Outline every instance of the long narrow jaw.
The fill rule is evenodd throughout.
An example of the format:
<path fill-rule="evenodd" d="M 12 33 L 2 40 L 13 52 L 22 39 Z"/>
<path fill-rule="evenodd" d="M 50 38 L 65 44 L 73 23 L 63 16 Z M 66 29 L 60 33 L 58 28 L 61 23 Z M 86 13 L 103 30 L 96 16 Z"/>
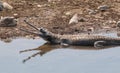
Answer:
<path fill-rule="evenodd" d="M 38 33 L 34 32 L 24 29 L 20 28 L 20 30 L 25 32 L 33 34 L 38 35 L 41 37 L 43 37 L 43 35 L 45 35 L 49 32 L 47 30 L 42 27 L 39 29 L 30 23 L 25 19 L 24 22 L 31 27 L 37 31 L 37 32 Z"/>
<path fill-rule="evenodd" d="M 49 32 L 47 30 L 42 27 L 39 29 L 30 23 L 26 20 L 24 20 L 24 22 L 34 29 L 41 33 L 42 34 L 46 34 L 46 32 Z"/>
<path fill-rule="evenodd" d="M 29 33 L 37 35 L 41 36 L 40 35 L 42 34 L 30 31 L 20 28 L 19 29 L 19 30 Z"/>
<path fill-rule="evenodd" d="M 38 31 L 36 32 L 35 32 L 25 29 L 19 28 L 19 30 L 29 33 L 41 36 L 43 35 L 41 34 L 39 29 L 30 23 L 25 19 L 24 22 L 31 27 L 36 30 Z"/>
<path fill-rule="evenodd" d="M 23 21 L 31 27 L 38 31 L 39 31 L 39 29 L 27 21 L 25 20 Z"/>

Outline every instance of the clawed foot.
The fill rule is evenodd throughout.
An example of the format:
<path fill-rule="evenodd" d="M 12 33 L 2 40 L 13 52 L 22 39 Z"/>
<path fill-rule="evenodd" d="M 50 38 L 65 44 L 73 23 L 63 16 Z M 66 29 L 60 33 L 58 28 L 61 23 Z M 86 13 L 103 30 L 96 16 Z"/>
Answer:
<path fill-rule="evenodd" d="M 106 42 L 107 41 L 97 41 L 94 43 L 94 47 L 97 48 L 103 48 L 105 46 Z"/>
<path fill-rule="evenodd" d="M 68 47 L 70 42 L 70 41 L 66 39 L 62 39 L 60 45 L 65 46 L 63 47 Z"/>

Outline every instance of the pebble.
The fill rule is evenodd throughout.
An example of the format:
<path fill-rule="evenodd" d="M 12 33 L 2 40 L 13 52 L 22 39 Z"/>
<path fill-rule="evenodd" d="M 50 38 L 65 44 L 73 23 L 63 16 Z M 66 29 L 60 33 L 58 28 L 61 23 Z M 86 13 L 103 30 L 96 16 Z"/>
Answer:
<path fill-rule="evenodd" d="M 120 37 L 120 32 L 117 32 L 117 36 Z"/>
<path fill-rule="evenodd" d="M 117 22 L 117 27 L 119 27 L 120 29 L 120 21 Z"/>
<path fill-rule="evenodd" d="M 107 26 L 105 26 L 101 28 L 105 29 L 110 29 L 112 27 Z"/>
<path fill-rule="evenodd" d="M 91 9 L 88 9 L 89 14 L 91 15 L 92 14 L 96 14 L 96 11 Z"/>
<path fill-rule="evenodd" d="M 65 15 L 69 16 L 70 14 L 71 16 L 71 12 L 66 12 Z"/>
<path fill-rule="evenodd" d="M 69 24 L 76 23 L 78 23 L 78 14 L 74 14 L 72 18 L 70 19 Z"/>
<path fill-rule="evenodd" d="M 37 5 L 37 7 L 41 8 L 43 6 L 41 5 Z"/>
<path fill-rule="evenodd" d="M 79 22 L 85 22 L 85 18 L 81 17 L 83 18 L 78 19 Z"/>
<path fill-rule="evenodd" d="M 12 15 L 16 16 L 19 14 L 15 13 Z"/>
<path fill-rule="evenodd" d="M 12 42 L 12 39 L 10 38 L 5 38 L 7 39 L 2 39 L 2 41 L 6 42 L 4 43 L 8 43 Z"/>
<path fill-rule="evenodd" d="M 15 18 L 13 17 L 2 17 L 0 20 L 0 27 L 13 27 L 17 25 L 17 22 Z"/>
<path fill-rule="evenodd" d="M 111 24 L 115 24 L 117 22 L 114 20 L 109 20 L 108 22 Z"/>
<path fill-rule="evenodd" d="M 24 37 L 30 39 L 32 37 L 29 35 L 27 35 Z"/>
<path fill-rule="evenodd" d="M 17 18 L 15 19 L 19 18 L 19 15 L 17 13 L 15 13 L 13 14 L 14 18 Z"/>
<path fill-rule="evenodd" d="M 94 28 L 92 27 L 88 27 L 87 31 L 89 32 L 93 32 L 94 30 Z"/>
<path fill-rule="evenodd" d="M 52 3 L 56 2 L 60 2 L 62 0 L 48 0 L 48 2 L 54 2 Z"/>
<path fill-rule="evenodd" d="M 99 5 L 97 9 L 101 11 L 105 11 L 109 9 L 109 6 L 105 5 L 101 5 L 100 7 Z"/>
<path fill-rule="evenodd" d="M 12 10 L 13 8 L 11 5 L 6 2 L 3 2 L 3 7 L 6 9 Z"/>
<path fill-rule="evenodd" d="M 36 36 L 35 39 L 40 39 L 40 37 L 38 36 Z"/>
<path fill-rule="evenodd" d="M 0 11 L 3 11 L 3 6 L 1 1 L 0 4 Z"/>

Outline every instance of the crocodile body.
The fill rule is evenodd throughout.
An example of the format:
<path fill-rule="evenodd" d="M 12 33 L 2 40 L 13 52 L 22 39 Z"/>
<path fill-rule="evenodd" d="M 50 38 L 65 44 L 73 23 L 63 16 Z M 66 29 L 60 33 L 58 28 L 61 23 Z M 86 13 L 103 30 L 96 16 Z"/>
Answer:
<path fill-rule="evenodd" d="M 52 44 L 58 44 L 65 45 L 69 45 L 84 46 L 91 46 L 100 47 L 112 45 L 120 45 L 120 38 L 110 37 L 99 35 L 97 35 L 93 34 L 95 35 L 91 34 L 92 35 L 88 34 L 78 34 L 80 35 L 66 34 L 63 35 L 59 34 L 55 34 L 51 32 L 46 29 L 42 28 L 39 29 L 34 26 L 25 20 L 24 20 L 28 25 L 32 27 L 40 33 L 36 33 L 21 29 L 23 30 L 21 31 L 23 31 L 39 35 L 39 36 L 48 42 Z"/>
<path fill-rule="evenodd" d="M 43 28 L 41 28 L 40 31 L 41 32 L 40 37 L 41 37 L 45 40 L 53 44 L 62 44 L 62 43 L 70 45 L 75 45 L 88 46 L 92 46 L 100 44 L 98 45 L 105 45 L 103 46 L 110 45 L 120 45 L 120 38 L 110 37 L 98 35 L 94 35 L 90 34 L 92 35 L 86 34 L 73 35 L 67 34 L 63 35 L 57 34 L 55 34 Z"/>

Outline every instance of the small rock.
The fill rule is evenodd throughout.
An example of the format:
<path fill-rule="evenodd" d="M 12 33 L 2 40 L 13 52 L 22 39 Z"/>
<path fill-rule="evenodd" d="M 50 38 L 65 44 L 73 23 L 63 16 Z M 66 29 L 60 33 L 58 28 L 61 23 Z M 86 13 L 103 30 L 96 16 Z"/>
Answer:
<path fill-rule="evenodd" d="M 117 32 L 117 36 L 120 37 L 120 32 Z"/>
<path fill-rule="evenodd" d="M 53 0 L 48 0 L 46 1 L 51 2 Z"/>
<path fill-rule="evenodd" d="M 91 9 L 88 9 L 89 14 L 96 14 L 96 11 Z"/>
<path fill-rule="evenodd" d="M 105 11 L 109 9 L 109 6 L 105 5 L 102 5 L 98 7 L 98 10 L 103 11 Z"/>
<path fill-rule="evenodd" d="M 3 17 L 2 19 L 1 17 L 0 23 L 0 27 L 13 27 L 17 25 L 17 23 L 16 19 L 15 19 L 12 17 Z"/>
<path fill-rule="evenodd" d="M 61 16 L 63 19 L 66 18 L 68 17 L 64 15 Z"/>
<path fill-rule="evenodd" d="M 58 2 L 62 0 L 60 0 L 48 0 L 48 2 Z"/>
<path fill-rule="evenodd" d="M 94 30 L 94 28 L 92 27 L 90 27 L 86 30 L 89 32 L 93 32 Z"/>
<path fill-rule="evenodd" d="M 3 11 L 3 5 L 1 1 L 0 4 L 0 11 Z"/>
<path fill-rule="evenodd" d="M 72 18 L 70 19 L 69 24 L 76 23 L 78 23 L 78 14 L 74 14 Z"/>
<path fill-rule="evenodd" d="M 0 2 L 0 11 L 3 11 L 3 9 L 7 9 L 12 10 L 13 8 L 11 5 L 6 2 Z"/>
<path fill-rule="evenodd" d="M 26 35 L 25 38 L 31 38 L 31 36 L 30 35 Z"/>
<path fill-rule="evenodd" d="M 53 29 L 59 29 L 59 27 L 58 26 L 54 26 Z"/>
<path fill-rule="evenodd" d="M 70 14 L 71 16 L 71 12 L 66 12 L 65 15 L 69 16 Z"/>
<path fill-rule="evenodd" d="M 77 29 L 73 30 L 76 32 L 79 32 L 79 30 Z"/>
<path fill-rule="evenodd" d="M 6 9 L 12 10 L 13 8 L 11 5 L 6 2 L 3 2 L 3 7 Z"/>
<path fill-rule="evenodd" d="M 43 6 L 41 5 L 37 5 L 37 7 L 41 8 Z"/>
<path fill-rule="evenodd" d="M 38 36 L 34 37 L 34 39 L 41 39 L 39 38 L 41 37 Z"/>
<path fill-rule="evenodd" d="M 12 42 L 12 39 L 10 38 L 5 38 L 7 39 L 2 39 L 2 41 L 6 42 L 4 43 L 8 43 Z"/>
<path fill-rule="evenodd" d="M 79 22 L 85 22 L 85 18 L 81 17 L 83 18 L 78 19 Z"/>
<path fill-rule="evenodd" d="M 120 29 L 120 21 L 117 22 L 117 27 L 119 27 Z"/>
<path fill-rule="evenodd" d="M 107 26 L 105 26 L 101 28 L 105 29 L 110 29 L 112 27 Z"/>
<path fill-rule="evenodd" d="M 12 15 L 16 16 L 19 14 L 16 13 Z"/>
<path fill-rule="evenodd" d="M 19 18 L 19 15 L 16 13 L 13 14 L 14 18 Z"/>
<path fill-rule="evenodd" d="M 113 24 L 118 23 L 114 20 L 109 20 L 108 22 L 111 24 Z"/>

